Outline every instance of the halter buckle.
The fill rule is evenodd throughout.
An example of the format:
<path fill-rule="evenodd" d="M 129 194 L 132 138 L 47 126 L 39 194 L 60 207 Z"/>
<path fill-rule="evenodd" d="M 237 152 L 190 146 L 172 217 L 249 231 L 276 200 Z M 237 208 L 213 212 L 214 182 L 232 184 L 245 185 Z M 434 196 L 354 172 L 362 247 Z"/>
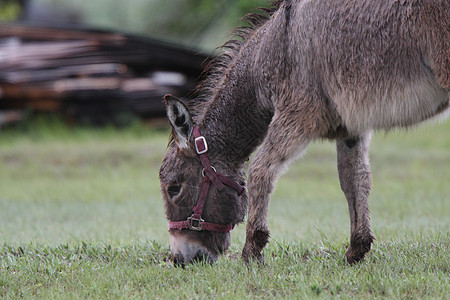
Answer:
<path fill-rule="evenodd" d="M 201 172 L 202 177 L 205 177 L 206 173 L 206 171 L 204 167 Z M 217 173 L 216 169 L 212 166 L 211 165 L 211 169 L 215 172 L 213 173 Z"/>
<path fill-rule="evenodd" d="M 202 226 L 201 226 L 204 221 L 201 217 L 194 217 L 194 215 L 193 215 L 187 219 L 190 223 L 189 228 L 190 230 L 199 231 L 203 231 Z"/>
<path fill-rule="evenodd" d="M 200 136 L 196 138 L 195 138 L 194 142 L 196 151 L 198 155 L 201 155 L 207 152 L 208 150 L 208 146 L 206 140 L 204 136 Z"/>

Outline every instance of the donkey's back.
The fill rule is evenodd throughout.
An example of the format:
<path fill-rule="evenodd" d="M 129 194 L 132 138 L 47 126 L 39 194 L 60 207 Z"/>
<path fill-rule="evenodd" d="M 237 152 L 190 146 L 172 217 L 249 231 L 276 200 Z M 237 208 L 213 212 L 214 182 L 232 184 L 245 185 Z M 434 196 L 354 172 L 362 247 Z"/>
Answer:
<path fill-rule="evenodd" d="M 448 106 L 450 83 L 450 0 L 408 1 L 404 0 L 370 1 L 336 0 L 338 1 L 286 1 L 284 13 L 275 17 L 286 18 L 286 14 L 291 14 L 287 31 L 291 56 L 289 60 L 299 68 L 292 68 L 297 85 L 296 89 L 302 89 L 306 80 L 309 85 L 315 85 L 320 94 L 333 104 L 331 109 L 335 109 L 342 123 L 350 132 L 359 133 L 372 129 L 386 129 L 397 126 L 408 126 L 425 120 L 445 110 Z"/>

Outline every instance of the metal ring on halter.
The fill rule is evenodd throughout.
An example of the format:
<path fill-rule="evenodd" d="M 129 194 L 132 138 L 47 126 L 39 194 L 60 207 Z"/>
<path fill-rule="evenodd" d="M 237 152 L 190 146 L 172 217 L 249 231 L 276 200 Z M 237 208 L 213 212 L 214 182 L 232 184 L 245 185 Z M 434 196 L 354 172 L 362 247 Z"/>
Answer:
<path fill-rule="evenodd" d="M 202 177 L 205 177 L 205 168 L 203 168 L 201 172 Z M 216 173 L 217 173 L 216 169 L 212 166 L 211 165 L 211 169 Z"/>

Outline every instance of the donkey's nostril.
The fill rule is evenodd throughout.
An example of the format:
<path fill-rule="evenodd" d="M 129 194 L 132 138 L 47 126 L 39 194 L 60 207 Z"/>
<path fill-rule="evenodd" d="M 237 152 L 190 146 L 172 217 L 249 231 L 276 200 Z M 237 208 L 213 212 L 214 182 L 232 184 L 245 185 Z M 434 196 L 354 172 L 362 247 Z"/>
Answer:
<path fill-rule="evenodd" d="M 198 263 L 208 263 L 212 265 L 217 259 L 217 257 L 212 256 L 208 253 L 203 251 L 198 251 L 194 257 L 192 258 L 191 262 Z"/>
<path fill-rule="evenodd" d="M 205 254 L 201 251 L 198 251 L 196 255 L 193 257 L 192 261 L 194 262 L 198 262 L 198 263 L 202 262 L 206 260 Z"/>
<path fill-rule="evenodd" d="M 180 267 L 184 268 L 185 267 L 184 260 L 184 259 L 181 254 L 177 253 L 172 259 L 174 264 L 176 267 Z"/>

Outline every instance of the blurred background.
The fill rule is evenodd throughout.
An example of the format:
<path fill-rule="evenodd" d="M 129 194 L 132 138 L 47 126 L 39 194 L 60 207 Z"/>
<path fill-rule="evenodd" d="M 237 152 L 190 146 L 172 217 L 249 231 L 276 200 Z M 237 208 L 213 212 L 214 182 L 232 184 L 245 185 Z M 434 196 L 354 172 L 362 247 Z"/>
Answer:
<path fill-rule="evenodd" d="M 241 25 L 239 20 L 257 7 L 267 5 L 267 1 L 256 0 L 78 0 L 0 0 L 0 127 L 17 122 L 37 113 L 58 113 L 68 122 L 91 125 L 102 125 L 106 124 L 125 125 L 135 118 L 147 120 L 164 117 L 164 108 L 161 99 L 164 94 L 171 93 L 182 98 L 187 97 L 194 89 L 205 63 L 217 47 L 225 42 L 232 28 Z"/>

